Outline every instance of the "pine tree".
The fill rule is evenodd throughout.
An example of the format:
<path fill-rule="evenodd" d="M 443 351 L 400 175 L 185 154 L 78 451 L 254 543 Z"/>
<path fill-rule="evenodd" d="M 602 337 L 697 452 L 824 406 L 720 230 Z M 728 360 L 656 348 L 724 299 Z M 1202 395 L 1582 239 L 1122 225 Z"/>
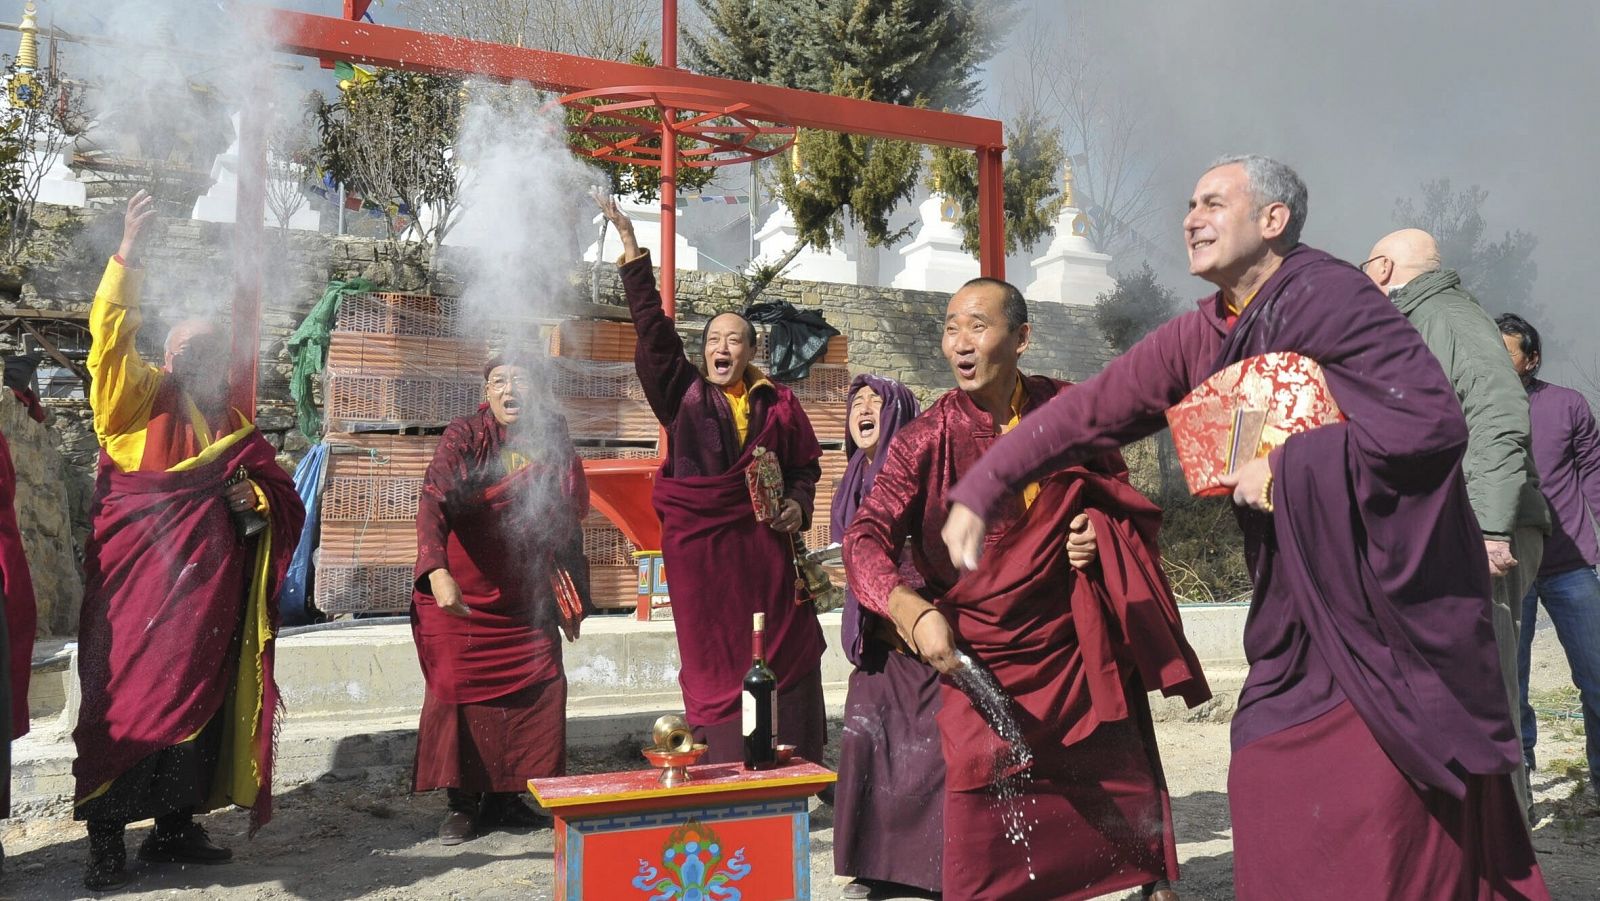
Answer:
<path fill-rule="evenodd" d="M 1177 313 L 1178 302 L 1174 291 L 1160 284 L 1149 262 L 1143 262 L 1140 267 L 1117 278 L 1114 290 L 1097 297 L 1095 313 L 1096 323 L 1109 343 L 1120 353 L 1126 351 L 1151 331 Z"/>
<path fill-rule="evenodd" d="M 1039 114 L 1024 114 L 1006 128 L 1007 151 L 1003 173 L 1006 253 L 1012 253 L 1023 247 L 1031 249 L 1042 239 L 1050 235 L 1063 203 L 1060 176 L 1065 157 L 1058 130 L 1051 128 Z M 956 202 L 961 212 L 958 224 L 963 232 L 963 248 L 976 255 L 980 244 L 977 162 L 972 153 L 943 147 L 933 150 L 931 168 L 939 191 Z"/>
<path fill-rule="evenodd" d="M 980 95 L 979 67 L 997 51 L 1016 0 L 824 0 L 803 6 L 782 0 L 698 0 L 708 19 L 708 32 L 690 39 L 690 64 L 707 74 L 904 105 L 966 111 Z M 895 207 L 913 195 L 922 166 L 922 149 L 912 144 L 823 132 L 803 131 L 797 141 L 799 168 L 791 157 L 780 161 L 775 179 L 778 195 L 795 219 L 800 239 L 786 258 L 761 270 L 748 289 L 752 298 L 806 246 L 826 249 L 843 237 L 846 215 L 861 228 L 870 246 L 884 246 L 903 235 L 889 230 L 888 219 Z"/>

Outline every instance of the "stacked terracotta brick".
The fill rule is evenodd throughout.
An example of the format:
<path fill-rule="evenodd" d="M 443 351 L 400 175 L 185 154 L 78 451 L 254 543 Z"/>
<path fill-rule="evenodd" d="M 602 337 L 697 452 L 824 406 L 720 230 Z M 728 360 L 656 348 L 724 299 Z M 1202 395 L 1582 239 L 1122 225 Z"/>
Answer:
<path fill-rule="evenodd" d="M 588 321 L 562 322 L 552 335 L 551 350 L 559 374 L 555 391 L 566 409 L 570 430 L 582 456 L 590 458 L 655 458 L 659 430 L 640 389 L 632 365 L 635 337 L 631 323 Z M 808 547 L 818 548 L 830 542 L 828 521 L 832 495 L 844 470 L 845 399 L 850 379 L 845 338 L 837 337 L 830 342 L 827 354 L 806 379 L 788 383 L 801 401 L 825 450 L 812 529 L 806 535 Z M 636 601 L 637 571 L 630 554 L 636 549 L 615 526 L 598 514 L 592 514 L 584 525 L 584 539 L 593 577 L 595 603 L 601 608 L 631 608 Z M 755 363 L 764 365 L 767 353 L 765 333 Z"/>
<path fill-rule="evenodd" d="M 401 293 L 349 296 L 342 304 L 330 340 L 324 386 L 324 417 L 329 454 L 322 491 L 314 602 L 325 614 L 404 611 L 409 603 L 416 552 L 415 520 L 423 477 L 439 441 L 438 433 L 451 419 L 474 411 L 483 397 L 481 367 L 488 353 L 485 341 L 460 337 L 454 299 Z"/>

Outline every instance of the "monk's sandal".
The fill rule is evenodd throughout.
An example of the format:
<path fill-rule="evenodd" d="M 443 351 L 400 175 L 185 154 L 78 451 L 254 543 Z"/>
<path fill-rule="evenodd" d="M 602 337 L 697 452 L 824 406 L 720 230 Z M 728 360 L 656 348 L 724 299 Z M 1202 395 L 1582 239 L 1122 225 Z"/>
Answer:
<path fill-rule="evenodd" d="M 209 864 L 225 863 L 233 858 L 231 850 L 218 846 L 211 841 L 205 828 L 198 823 L 190 822 L 174 832 L 164 832 L 159 829 L 153 831 L 141 844 L 138 855 L 141 860 L 152 862 L 167 862 Z"/>

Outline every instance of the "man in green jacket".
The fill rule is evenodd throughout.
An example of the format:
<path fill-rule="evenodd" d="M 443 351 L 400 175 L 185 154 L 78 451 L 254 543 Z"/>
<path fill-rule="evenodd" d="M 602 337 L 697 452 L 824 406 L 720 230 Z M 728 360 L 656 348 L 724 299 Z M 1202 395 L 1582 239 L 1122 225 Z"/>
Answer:
<path fill-rule="evenodd" d="M 1527 395 L 1504 350 L 1497 325 L 1462 284 L 1456 271 L 1442 268 L 1435 238 L 1420 229 L 1404 229 L 1387 235 L 1376 244 L 1362 268 L 1417 329 L 1452 381 L 1469 427 L 1468 447 L 1462 465 L 1470 502 L 1484 536 L 1493 581 L 1492 614 L 1503 676 L 1514 725 L 1521 706 L 1517 667 L 1518 615 L 1521 601 L 1539 570 L 1544 538 L 1552 524 L 1532 458 Z M 1531 800 L 1525 772 L 1517 772 L 1517 787 L 1525 812 Z"/>

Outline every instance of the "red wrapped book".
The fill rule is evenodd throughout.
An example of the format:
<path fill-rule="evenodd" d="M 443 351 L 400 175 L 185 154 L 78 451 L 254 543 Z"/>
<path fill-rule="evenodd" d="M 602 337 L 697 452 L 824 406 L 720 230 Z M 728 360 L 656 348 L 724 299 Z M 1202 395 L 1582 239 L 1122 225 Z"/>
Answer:
<path fill-rule="evenodd" d="M 1295 353 L 1281 352 L 1246 358 L 1214 374 L 1166 412 L 1181 466 L 1192 494 L 1203 497 L 1226 495 L 1229 491 L 1220 484 L 1220 477 L 1281 445 L 1291 435 L 1345 419 L 1329 390 L 1320 366 L 1313 360 Z"/>

